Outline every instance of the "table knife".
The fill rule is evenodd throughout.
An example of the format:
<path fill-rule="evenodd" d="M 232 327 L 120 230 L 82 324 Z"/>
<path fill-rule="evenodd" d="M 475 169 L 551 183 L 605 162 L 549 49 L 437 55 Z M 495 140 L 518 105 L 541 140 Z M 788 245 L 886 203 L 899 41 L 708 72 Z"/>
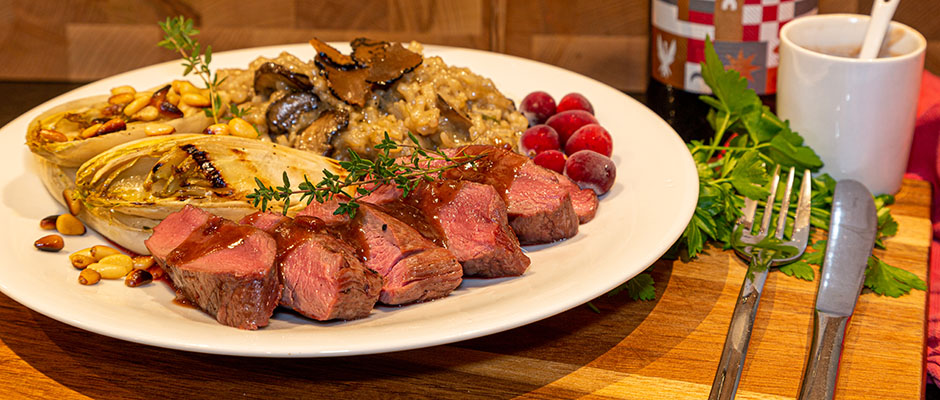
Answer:
<path fill-rule="evenodd" d="M 814 336 L 804 372 L 799 394 L 799 400 L 820 399 L 833 399 L 843 341 L 848 321 L 854 310 L 857 299 L 863 286 L 867 263 L 872 251 L 877 232 L 877 217 L 872 195 L 864 185 L 854 180 L 839 180 L 834 193 L 828 240 L 821 271 L 821 277 L 816 299 L 814 317 Z"/>

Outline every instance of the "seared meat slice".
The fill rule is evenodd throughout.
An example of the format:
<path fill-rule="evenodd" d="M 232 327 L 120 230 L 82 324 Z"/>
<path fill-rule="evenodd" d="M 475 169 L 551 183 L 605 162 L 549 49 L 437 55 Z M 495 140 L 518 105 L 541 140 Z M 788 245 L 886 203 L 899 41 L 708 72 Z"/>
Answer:
<path fill-rule="evenodd" d="M 595 192 L 591 189 L 582 189 L 567 177 L 551 170 L 561 185 L 568 190 L 576 214 L 577 214 L 580 224 L 584 224 L 593 219 L 597 211 L 599 201 Z"/>
<path fill-rule="evenodd" d="M 244 221 L 272 232 L 277 244 L 277 254 L 276 263 L 283 289 L 280 295 L 280 304 L 289 307 L 306 316 L 321 321 L 336 319 L 357 319 L 369 315 L 380 294 L 383 279 L 375 272 L 365 267 L 360 260 L 357 249 L 342 241 L 328 232 L 323 221 L 312 217 L 302 216 L 292 219 L 273 213 L 256 213 L 246 217 Z"/>
<path fill-rule="evenodd" d="M 189 235 L 207 223 L 214 215 L 201 209 L 187 205 L 181 211 L 170 214 L 159 224 L 154 229 L 154 233 L 145 242 L 146 247 L 150 250 L 153 257 L 162 262 L 170 252 L 185 241 Z"/>
<path fill-rule="evenodd" d="M 227 220 L 191 206 L 187 206 L 180 211 L 172 214 L 154 228 L 154 234 L 145 243 L 155 258 L 166 271 L 177 290 L 203 310 L 212 315 L 222 324 L 252 330 L 267 325 L 275 307 L 280 290 L 274 264 L 276 245 L 273 238 L 261 230 Z"/>
<path fill-rule="evenodd" d="M 485 156 L 475 162 L 476 166 L 447 170 L 444 174 L 444 178 L 470 181 L 493 186 L 506 203 L 509 223 L 521 244 L 535 244 L 548 243 L 572 237 L 577 234 L 579 220 L 574 208 L 569 192 L 551 171 L 536 165 L 527 157 L 499 147 L 479 145 L 472 145 L 446 151 L 452 157 L 460 154 Z"/>
<path fill-rule="evenodd" d="M 439 180 L 431 182 L 422 182 L 407 198 L 381 203 L 384 210 L 403 221 L 426 237 L 450 250 L 462 265 L 464 275 L 486 277 L 520 276 L 528 267 L 530 260 L 519 247 L 519 242 L 508 223 L 505 203 L 492 186 L 466 181 Z"/>
<path fill-rule="evenodd" d="M 323 204 L 313 202 L 297 216 L 308 215 L 320 218 L 337 230 L 346 232 L 339 235 L 348 236 L 351 229 L 363 236 L 365 265 L 385 277 L 379 301 L 385 304 L 396 305 L 429 300 L 446 296 L 462 282 L 462 268 L 452 253 L 430 241 L 401 221 L 382 211 L 381 207 L 362 202 L 354 219 L 333 214 L 339 201 L 335 199 Z"/>

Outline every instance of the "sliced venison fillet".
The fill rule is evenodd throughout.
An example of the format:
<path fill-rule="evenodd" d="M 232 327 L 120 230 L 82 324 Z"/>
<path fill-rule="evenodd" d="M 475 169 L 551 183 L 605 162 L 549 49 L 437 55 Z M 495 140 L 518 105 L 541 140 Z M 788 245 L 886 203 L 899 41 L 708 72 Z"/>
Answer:
<path fill-rule="evenodd" d="M 297 216 L 307 215 L 317 217 L 325 221 L 334 229 L 340 231 L 339 235 L 349 237 L 351 230 L 360 235 L 364 241 L 364 252 L 365 266 L 378 272 L 384 279 L 379 301 L 385 304 L 397 305 L 430 300 L 446 296 L 461 284 L 462 278 L 462 267 L 451 252 L 435 244 L 401 221 L 382 211 L 381 207 L 362 202 L 353 219 L 333 214 L 340 201 L 335 199 L 322 204 L 313 202 Z"/>
<path fill-rule="evenodd" d="M 160 223 L 154 229 L 154 233 L 145 242 L 145 246 L 150 250 L 153 257 L 159 261 L 164 261 L 169 253 L 187 239 L 190 235 L 215 215 L 190 205 L 186 205 L 183 209 L 169 215 Z"/>
<path fill-rule="evenodd" d="M 363 265 L 355 248 L 327 232 L 327 226 L 321 219 L 307 216 L 300 216 L 292 220 L 274 213 L 256 213 L 246 217 L 244 221 L 269 230 L 277 243 L 276 263 L 283 289 L 280 295 L 280 304 L 289 307 L 302 314 L 313 319 L 323 321 L 338 319 L 350 320 L 368 316 L 378 299 L 382 286 L 382 277 Z"/>
<path fill-rule="evenodd" d="M 500 277 L 521 275 L 530 264 L 529 258 L 522 252 L 517 239 L 508 223 L 505 203 L 492 186 L 467 181 L 445 180 L 436 180 L 432 182 L 423 182 L 406 198 L 381 204 L 384 210 L 417 230 L 421 234 L 451 251 L 463 267 L 464 276 Z"/>
<path fill-rule="evenodd" d="M 568 190 L 576 214 L 577 214 L 580 224 L 584 224 L 592 220 L 596 214 L 598 208 L 599 202 L 597 195 L 592 189 L 582 189 L 567 177 L 554 171 L 551 171 L 555 176 L 561 185 Z"/>
<path fill-rule="evenodd" d="M 445 171 L 443 177 L 450 179 L 465 180 L 493 186 L 506 203 L 509 223 L 521 244 L 537 244 L 548 243 L 572 237 L 577 234 L 579 219 L 572 202 L 569 192 L 551 171 L 534 164 L 529 158 L 500 147 L 477 145 L 472 145 L 446 151 L 450 156 L 467 155 L 483 155 L 482 159 L 475 161 L 475 167 L 456 168 Z"/>
<path fill-rule="evenodd" d="M 274 263 L 276 252 L 276 243 L 270 235 L 254 227 L 238 224 L 191 206 L 187 206 L 180 211 L 170 215 L 154 229 L 154 233 L 145 243 L 153 255 L 169 276 L 177 290 L 203 310 L 213 316 L 222 324 L 239 328 L 253 330 L 267 325 L 275 307 L 280 290 Z"/>

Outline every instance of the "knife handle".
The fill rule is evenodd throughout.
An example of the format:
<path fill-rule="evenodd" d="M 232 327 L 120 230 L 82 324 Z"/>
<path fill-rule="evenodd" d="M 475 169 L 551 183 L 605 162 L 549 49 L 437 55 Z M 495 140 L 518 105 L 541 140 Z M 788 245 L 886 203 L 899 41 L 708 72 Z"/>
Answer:
<path fill-rule="evenodd" d="M 734 398 L 741 376 L 749 342 L 764 283 L 767 277 L 768 269 L 753 273 L 753 280 L 747 276 L 740 290 L 739 297 L 734 309 L 718 366 L 708 399 L 713 400 L 729 400 Z"/>
<path fill-rule="evenodd" d="M 809 356 L 804 373 L 800 389 L 799 400 L 832 399 L 834 395 L 843 342 L 849 317 L 826 313 L 817 309 L 814 314 L 814 338 L 811 345 Z"/>

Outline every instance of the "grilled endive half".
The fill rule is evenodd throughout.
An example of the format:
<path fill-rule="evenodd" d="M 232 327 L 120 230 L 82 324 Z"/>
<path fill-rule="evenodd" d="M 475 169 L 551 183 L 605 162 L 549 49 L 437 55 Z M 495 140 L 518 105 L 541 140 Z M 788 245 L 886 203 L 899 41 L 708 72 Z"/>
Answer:
<path fill-rule="evenodd" d="M 188 116 L 182 116 L 175 107 L 165 106 L 168 110 L 160 111 L 156 119 L 149 121 L 136 120 L 131 116 L 123 114 L 122 107 L 113 105 L 108 102 L 109 96 L 103 95 L 71 101 L 48 110 L 29 123 L 26 135 L 26 141 L 31 151 L 55 164 L 65 167 L 77 167 L 94 156 L 112 147 L 146 137 L 145 129 L 148 125 L 158 123 L 173 126 L 176 132 L 187 133 L 200 133 L 212 123 L 212 119 L 205 116 L 203 112 L 196 112 Z M 81 137 L 83 131 L 98 122 L 105 123 L 112 119 L 119 120 L 124 123 L 124 128 L 86 138 Z M 42 135 L 43 130 L 54 131 L 55 134 Z"/>
<path fill-rule="evenodd" d="M 148 254 L 142 242 L 152 233 L 152 228 L 168 215 L 181 209 L 188 204 L 200 207 L 214 214 L 236 220 L 257 210 L 246 196 L 256 189 L 256 178 L 266 185 L 281 186 L 285 171 L 293 184 L 302 183 L 305 177 L 315 184 L 323 178 L 323 169 L 343 177 L 345 173 L 333 159 L 260 140 L 218 135 L 184 134 L 142 139 L 113 148 L 89 160 L 78 169 L 75 178 L 76 191 L 85 208 L 79 215 L 87 224 L 118 244 L 138 253 Z M 295 213 L 304 207 L 297 194 L 288 214 Z"/>

